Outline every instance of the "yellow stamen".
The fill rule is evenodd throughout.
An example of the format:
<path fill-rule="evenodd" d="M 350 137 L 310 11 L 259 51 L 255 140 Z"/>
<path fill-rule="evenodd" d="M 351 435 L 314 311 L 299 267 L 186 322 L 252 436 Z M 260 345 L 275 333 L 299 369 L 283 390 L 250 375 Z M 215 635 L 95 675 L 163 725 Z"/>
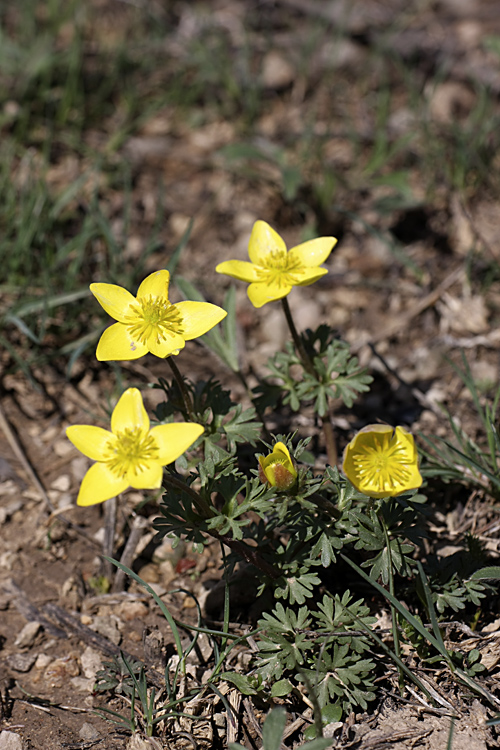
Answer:
<path fill-rule="evenodd" d="M 182 316 L 176 307 L 164 298 L 150 296 L 138 298 L 136 304 L 131 306 L 132 314 L 127 316 L 127 329 L 132 339 L 138 341 L 142 344 L 146 344 L 153 335 L 157 344 L 167 339 L 168 334 L 183 334 Z"/>
<path fill-rule="evenodd" d="M 127 428 L 121 432 L 116 433 L 116 441 L 110 440 L 107 444 L 104 459 L 111 471 L 119 477 L 124 478 L 130 470 L 136 475 L 149 467 L 151 461 L 159 461 L 159 450 L 156 441 L 151 435 L 140 428 Z"/>

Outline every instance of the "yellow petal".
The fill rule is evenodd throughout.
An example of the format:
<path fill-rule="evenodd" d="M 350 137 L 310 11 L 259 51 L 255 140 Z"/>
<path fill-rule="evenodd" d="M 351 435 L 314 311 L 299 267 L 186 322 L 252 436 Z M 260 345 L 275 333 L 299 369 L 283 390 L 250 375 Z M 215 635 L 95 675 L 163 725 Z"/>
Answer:
<path fill-rule="evenodd" d="M 135 388 L 129 388 L 121 396 L 115 407 L 111 417 L 111 428 L 113 433 L 123 432 L 126 429 L 140 429 L 145 432 L 149 432 L 150 422 L 147 412 L 144 407 L 143 400 L 140 391 Z"/>
<path fill-rule="evenodd" d="M 95 463 L 87 472 L 82 481 L 77 501 L 77 505 L 82 506 L 88 506 L 103 502 L 112 498 L 124 491 L 129 486 L 127 478 L 119 478 L 103 463 Z"/>
<path fill-rule="evenodd" d="M 126 322 L 126 316 L 130 313 L 131 306 L 136 304 L 136 301 L 132 294 L 122 287 L 113 284 L 103 283 L 94 283 L 90 285 L 90 290 L 100 304 L 109 315 L 120 322 Z"/>
<path fill-rule="evenodd" d="M 227 316 L 227 312 L 223 309 L 215 305 L 209 303 L 194 301 L 184 301 L 175 305 L 176 309 L 181 313 L 182 317 L 183 338 L 186 340 L 191 340 L 203 335 L 211 329 Z"/>
<path fill-rule="evenodd" d="M 168 292 L 170 276 L 169 272 L 166 270 L 160 270 L 151 274 L 140 284 L 137 294 L 137 298 L 146 297 L 150 295 L 154 297 L 160 297 L 167 301 L 168 301 Z"/>
<path fill-rule="evenodd" d="M 287 461 L 291 464 L 291 459 L 289 451 L 286 445 L 278 440 L 273 447 L 272 454 L 277 454 L 285 457 Z"/>
<path fill-rule="evenodd" d="M 81 453 L 95 461 L 103 460 L 104 456 L 109 452 L 108 445 L 116 442 L 116 437 L 109 431 L 96 426 L 86 425 L 73 425 L 66 428 L 66 436 Z"/>
<path fill-rule="evenodd" d="M 155 489 L 160 488 L 163 476 L 163 469 L 161 464 L 155 462 L 150 464 L 148 467 L 137 473 L 130 469 L 127 474 L 127 480 L 130 486 L 136 489 Z"/>
<path fill-rule="evenodd" d="M 271 253 L 278 250 L 286 254 L 286 245 L 284 241 L 280 236 L 270 225 L 263 221 L 259 220 L 254 224 L 249 242 L 248 252 L 251 261 L 257 265 L 265 265 L 266 260 Z"/>
<path fill-rule="evenodd" d="M 156 426 L 151 429 L 150 434 L 155 440 L 159 450 L 158 462 L 163 466 L 171 463 L 181 456 L 203 433 L 204 429 L 201 425 L 194 423 L 171 423 L 173 424 L 160 425 Z"/>
<path fill-rule="evenodd" d="M 118 361 L 138 359 L 148 353 L 148 347 L 130 335 L 127 327 L 121 323 L 116 323 L 105 330 L 102 335 L 97 347 L 96 354 L 96 358 L 100 361 L 108 361 L 113 360 Z"/>
<path fill-rule="evenodd" d="M 326 261 L 337 241 L 335 237 L 322 237 L 313 239 L 296 246 L 289 251 L 289 257 L 290 261 L 297 261 L 300 266 L 309 268 L 320 265 Z"/>
<path fill-rule="evenodd" d="M 247 291 L 248 296 L 254 307 L 259 308 L 268 303 L 282 298 L 288 295 L 292 288 L 292 285 L 286 285 L 275 283 L 277 282 L 271 283 L 260 282 L 250 284 Z"/>
<path fill-rule="evenodd" d="M 148 350 L 154 355 L 163 359 L 173 354 L 177 354 L 185 345 L 185 338 L 179 334 L 171 332 L 165 332 L 165 337 L 157 341 L 156 333 L 154 333 L 148 338 L 147 343 Z"/>
<path fill-rule="evenodd" d="M 245 282 L 253 282 L 258 280 L 259 276 L 259 270 L 254 264 L 246 261 L 230 260 L 218 264 L 215 269 L 217 273 L 221 273 Z"/>
<path fill-rule="evenodd" d="M 292 278 L 294 286 L 306 286 L 315 283 L 320 278 L 329 272 L 326 268 L 317 267 L 313 268 L 304 268 L 289 274 Z"/>

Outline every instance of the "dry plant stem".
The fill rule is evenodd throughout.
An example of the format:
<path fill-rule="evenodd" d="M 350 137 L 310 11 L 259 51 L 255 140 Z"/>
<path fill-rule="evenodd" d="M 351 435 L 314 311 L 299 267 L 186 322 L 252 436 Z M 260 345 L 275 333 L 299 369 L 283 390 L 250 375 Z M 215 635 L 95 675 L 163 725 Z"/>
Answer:
<path fill-rule="evenodd" d="M 180 391 L 186 411 L 189 417 L 193 422 L 197 421 L 194 413 L 192 401 L 183 379 L 182 375 L 177 366 L 171 357 L 167 357 L 167 362 L 172 372 Z"/>
<path fill-rule="evenodd" d="M 317 376 L 314 366 L 303 344 L 303 341 L 298 333 L 293 320 L 288 302 L 285 296 L 281 301 L 289 329 L 292 336 L 297 353 L 304 367 L 309 373 L 315 377 Z M 336 466 L 338 459 L 338 454 L 336 441 L 332 425 L 332 415 L 329 407 L 327 414 L 322 420 L 322 426 L 328 458 L 330 465 Z"/>
<path fill-rule="evenodd" d="M 144 529 L 148 526 L 148 522 L 146 518 L 139 516 L 135 516 L 132 525 L 131 530 L 124 548 L 120 561 L 121 564 L 131 569 L 133 563 L 136 549 L 142 535 Z M 112 593 L 121 592 L 124 588 L 126 574 L 120 567 L 116 571 L 112 589 Z"/>
<path fill-rule="evenodd" d="M 108 557 L 113 557 L 114 539 L 115 535 L 117 506 L 117 498 L 113 497 L 104 503 L 104 515 L 105 531 L 103 543 L 103 556 Z M 101 564 L 102 575 L 109 581 L 113 580 L 114 566 L 108 560 L 104 559 Z"/>

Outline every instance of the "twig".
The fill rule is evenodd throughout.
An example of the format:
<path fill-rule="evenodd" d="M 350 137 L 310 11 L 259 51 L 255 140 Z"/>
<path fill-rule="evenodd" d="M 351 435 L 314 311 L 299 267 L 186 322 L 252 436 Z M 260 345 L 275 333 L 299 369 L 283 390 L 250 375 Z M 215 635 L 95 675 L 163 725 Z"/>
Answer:
<path fill-rule="evenodd" d="M 136 516 L 133 521 L 131 530 L 124 548 L 120 561 L 121 564 L 131 569 L 134 558 L 136 549 L 142 535 L 143 531 L 148 525 L 148 520 L 141 516 Z M 125 577 L 125 572 L 119 567 L 116 572 L 112 588 L 113 593 L 122 591 L 124 587 Z"/>
<path fill-rule="evenodd" d="M 105 502 L 104 509 L 104 520 L 105 524 L 104 528 L 103 553 L 104 558 L 101 562 L 101 571 L 103 576 L 110 582 L 113 577 L 115 568 L 105 557 L 113 557 L 116 524 L 117 502 L 116 496 Z"/>
<path fill-rule="evenodd" d="M 40 494 L 51 514 L 57 513 L 45 489 L 34 468 L 31 464 L 22 445 L 8 421 L 0 404 L 0 426 L 15 456 L 19 461 L 23 467 L 32 483 L 36 488 Z M 84 537 L 95 546 L 98 543 L 80 526 L 74 523 L 58 512 L 58 518 L 71 528 Z"/>
<path fill-rule="evenodd" d="M 57 627 L 47 620 L 37 607 L 31 603 L 23 590 L 11 579 L 10 579 L 3 584 L 3 589 L 9 594 L 13 594 L 13 601 L 14 605 L 27 621 L 35 621 L 40 623 L 46 632 L 55 637 L 62 638 L 67 638 L 66 632 Z"/>

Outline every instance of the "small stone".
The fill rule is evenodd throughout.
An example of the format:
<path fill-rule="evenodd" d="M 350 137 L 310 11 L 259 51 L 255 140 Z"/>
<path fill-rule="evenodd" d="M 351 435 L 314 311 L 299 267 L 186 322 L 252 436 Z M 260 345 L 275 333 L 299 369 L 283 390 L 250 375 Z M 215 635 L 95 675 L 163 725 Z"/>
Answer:
<path fill-rule="evenodd" d="M 14 645 L 20 648 L 28 648 L 32 646 L 39 631 L 41 627 L 40 623 L 36 621 L 31 621 L 26 624 L 19 633 L 15 641 Z"/>
<path fill-rule="evenodd" d="M 86 678 L 95 679 L 96 674 L 101 668 L 102 664 L 101 655 L 95 650 L 88 646 L 82 654 L 80 659 L 83 672 Z"/>
<path fill-rule="evenodd" d="M 80 616 L 80 620 L 81 624 L 88 626 L 92 625 L 93 621 L 93 617 L 89 615 L 83 614 Z"/>
<path fill-rule="evenodd" d="M 114 617 L 98 615 L 93 619 L 92 629 L 105 637 L 117 646 L 120 643 L 122 638 L 118 625 L 119 619 Z"/>
<path fill-rule="evenodd" d="M 7 657 L 7 662 L 11 668 L 15 671 L 24 673 L 29 671 L 33 665 L 36 659 L 36 654 L 14 654 Z"/>
<path fill-rule="evenodd" d="M 54 444 L 53 449 L 55 454 L 59 457 L 63 457 L 75 449 L 71 442 L 67 439 L 62 440 L 57 440 Z"/>
<path fill-rule="evenodd" d="M 71 678 L 70 683 L 75 689 L 77 691 L 81 693 L 92 693 L 95 685 L 95 680 L 79 676 Z"/>
<path fill-rule="evenodd" d="M 21 737 L 17 733 L 5 730 L 0 732 L 0 750 L 23 750 L 24 745 Z"/>
<path fill-rule="evenodd" d="M 138 601 L 124 601 L 120 606 L 118 611 L 121 618 L 125 621 L 130 621 L 136 618 L 144 617 L 148 614 L 149 610 L 148 606 L 144 602 Z"/>
<path fill-rule="evenodd" d="M 158 583 L 160 579 L 158 567 L 159 566 L 149 563 L 141 567 L 138 573 L 139 577 L 147 583 Z"/>
<path fill-rule="evenodd" d="M 87 741 L 96 740 L 100 737 L 100 733 L 94 726 L 87 722 L 85 722 L 82 726 L 79 732 L 79 736 L 82 740 Z"/>
<path fill-rule="evenodd" d="M 51 687 L 62 687 L 68 680 L 68 678 L 77 676 L 80 672 L 76 655 L 77 654 L 70 653 L 64 657 L 54 660 L 46 669 L 44 673 L 44 678 L 47 684 Z"/>
<path fill-rule="evenodd" d="M 64 474 L 55 479 L 51 484 L 51 489 L 60 491 L 61 492 L 67 492 L 71 485 L 71 481 L 69 475 Z"/>
<path fill-rule="evenodd" d="M 45 669 L 53 660 L 53 658 L 47 654 L 41 653 L 37 657 L 34 665 L 36 669 Z"/>
<path fill-rule="evenodd" d="M 284 88 L 292 83 L 295 77 L 295 72 L 292 66 L 287 59 L 275 50 L 272 50 L 264 57 L 262 71 L 262 80 L 264 87 L 272 89 L 280 89 Z"/>

